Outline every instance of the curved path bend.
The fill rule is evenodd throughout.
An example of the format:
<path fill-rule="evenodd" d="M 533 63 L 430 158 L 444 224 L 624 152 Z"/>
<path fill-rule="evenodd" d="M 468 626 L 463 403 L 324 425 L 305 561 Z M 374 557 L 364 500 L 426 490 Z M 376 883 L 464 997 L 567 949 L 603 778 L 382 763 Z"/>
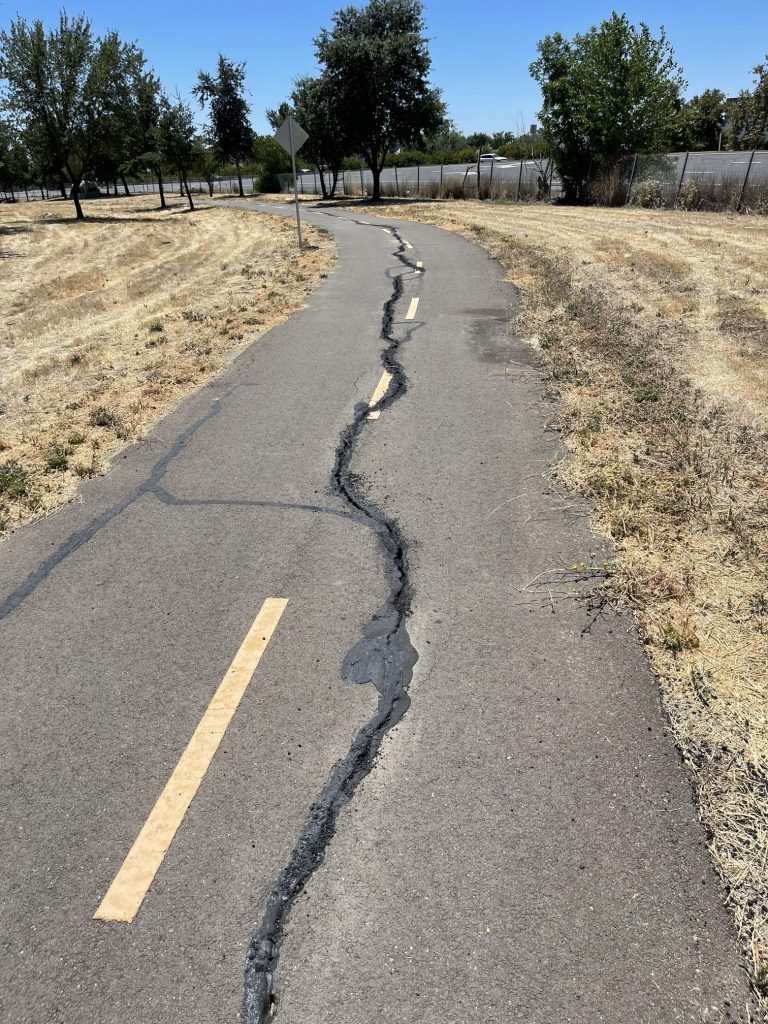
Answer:
<path fill-rule="evenodd" d="M 561 453 L 528 349 L 511 331 L 517 296 L 479 247 L 430 227 L 318 209 L 304 214 L 337 236 L 339 264 L 302 311 L 249 347 L 225 373 L 184 403 L 59 515 L 12 536 L 0 549 L 0 647 L 2 651 L 0 1019 L 8 1024 L 208 1024 L 275 1019 L 282 1024 L 467 1024 L 715 1024 L 746 1019 L 748 987 L 685 777 L 631 620 L 562 596 L 561 569 L 610 556 L 589 532 L 582 509 L 547 488 L 547 466 Z M 204 743 L 227 720 L 163 860 L 158 839 L 203 757 L 190 741 Z M 139 900 L 131 921 L 109 919 L 118 878 Z M 158 825 L 125 873 L 119 869 L 149 819 Z M 241 677 L 247 685 L 232 706 L 213 693 Z M 267 629 L 259 609 L 275 598 L 286 600 Z"/>

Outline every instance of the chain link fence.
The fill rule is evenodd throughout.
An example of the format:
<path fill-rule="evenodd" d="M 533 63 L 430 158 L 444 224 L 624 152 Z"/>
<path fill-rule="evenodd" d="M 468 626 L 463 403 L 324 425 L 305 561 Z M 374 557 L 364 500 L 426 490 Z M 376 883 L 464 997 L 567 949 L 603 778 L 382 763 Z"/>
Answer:
<path fill-rule="evenodd" d="M 744 211 L 768 213 L 768 149 L 742 152 L 699 152 L 624 156 L 607 176 L 591 184 L 592 199 L 600 205 L 619 206 L 628 203 L 646 207 Z M 476 198 L 512 201 L 546 200 L 561 196 L 562 187 L 551 160 L 493 160 L 465 165 L 450 164 L 383 169 L 380 180 L 381 195 L 390 198 Z M 358 197 L 372 194 L 373 180 L 371 172 L 363 168 L 340 172 L 335 194 L 342 197 Z M 193 195 L 237 195 L 239 190 L 237 177 L 216 175 L 209 181 L 198 177 L 188 180 Z M 69 184 L 2 191 L 6 200 L 57 198 L 70 192 Z M 322 195 L 319 172 L 304 169 L 297 174 L 298 191 L 305 195 Z M 129 194 L 158 194 L 157 180 L 126 178 Z M 282 192 L 293 192 L 293 175 L 276 175 Z M 126 194 L 122 180 L 118 186 L 99 183 L 102 194 Z M 182 194 L 179 179 L 163 182 L 167 195 Z M 243 176 L 243 189 L 250 194 L 254 189 L 254 178 Z"/>

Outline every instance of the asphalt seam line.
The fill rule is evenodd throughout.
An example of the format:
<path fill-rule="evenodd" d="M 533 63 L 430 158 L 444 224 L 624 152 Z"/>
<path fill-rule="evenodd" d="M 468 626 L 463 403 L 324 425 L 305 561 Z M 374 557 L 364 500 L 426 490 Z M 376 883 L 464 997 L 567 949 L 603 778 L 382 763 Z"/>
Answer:
<path fill-rule="evenodd" d="M 115 878 L 94 915 L 99 920 L 132 923 L 160 867 L 166 853 L 213 759 L 288 602 L 285 598 L 267 598 L 263 605 L 199 723 L 179 761 Z"/>

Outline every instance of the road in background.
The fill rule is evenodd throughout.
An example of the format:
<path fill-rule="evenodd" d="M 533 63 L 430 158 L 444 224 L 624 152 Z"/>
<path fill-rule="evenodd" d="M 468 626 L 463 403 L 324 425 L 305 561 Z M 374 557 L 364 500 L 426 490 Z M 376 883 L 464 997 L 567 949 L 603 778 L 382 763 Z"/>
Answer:
<path fill-rule="evenodd" d="M 478 179 L 477 163 L 433 165 L 383 169 L 380 181 L 387 195 L 436 197 L 442 189 L 450 190 L 458 196 L 476 195 L 479 181 L 481 189 L 492 189 L 511 198 L 540 198 L 544 195 L 560 196 L 562 183 L 548 160 L 511 160 L 481 161 Z M 625 158 L 622 164 L 624 179 L 634 185 L 649 180 L 658 181 L 662 188 L 666 205 L 674 205 L 680 185 L 685 181 L 695 181 L 704 189 L 736 190 L 733 204 L 737 201 L 742 183 L 747 182 L 748 189 L 762 189 L 768 184 L 768 151 L 744 152 L 723 151 L 645 155 Z M 372 175 L 368 169 L 341 172 L 338 189 L 340 194 L 358 195 L 372 191 Z M 299 191 L 303 194 L 322 194 L 318 172 L 297 173 Z M 237 177 L 217 176 L 213 183 L 214 195 L 238 192 Z M 157 194 L 157 181 L 129 181 L 130 189 L 137 194 Z M 292 174 L 276 175 L 284 192 L 293 192 Z M 192 178 L 190 185 L 194 191 L 205 194 L 209 191 L 207 182 Z M 180 181 L 170 180 L 163 183 L 168 194 L 181 193 Z M 14 193 L 18 199 L 44 197 L 40 189 Z M 256 184 L 251 176 L 243 176 L 244 191 L 252 194 Z"/>

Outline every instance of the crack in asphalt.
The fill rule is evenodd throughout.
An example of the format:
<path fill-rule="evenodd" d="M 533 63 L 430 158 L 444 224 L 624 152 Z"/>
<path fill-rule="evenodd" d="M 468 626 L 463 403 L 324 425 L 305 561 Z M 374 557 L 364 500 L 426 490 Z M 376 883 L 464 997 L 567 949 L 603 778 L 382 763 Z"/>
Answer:
<path fill-rule="evenodd" d="M 20 584 L 7 596 L 0 606 L 0 622 L 8 616 L 68 557 L 89 541 L 106 525 L 144 495 L 154 491 L 171 463 L 179 454 L 188 440 L 205 424 L 222 410 L 223 404 L 240 385 L 233 384 L 213 400 L 207 412 L 179 434 L 166 453 L 155 463 L 149 476 L 117 503 L 104 511 L 81 530 L 72 534 Z"/>
<path fill-rule="evenodd" d="M 163 504 L 174 507 L 214 507 L 219 506 L 237 508 L 260 508 L 280 510 L 308 512 L 327 515 L 369 526 L 367 517 L 341 509 L 335 509 L 320 505 L 273 500 L 182 498 L 173 495 L 160 485 L 156 485 L 150 492 L 153 496 Z"/>
<path fill-rule="evenodd" d="M 402 719 L 411 703 L 407 691 L 418 655 L 409 637 L 405 622 L 411 607 L 411 590 L 405 541 L 396 522 L 364 498 L 355 487 L 356 479 L 348 468 L 372 408 L 384 410 L 406 392 L 407 377 L 397 358 L 398 349 L 411 338 L 412 327 L 398 340 L 393 333 L 395 308 L 403 293 L 402 272 L 392 276 L 393 290 L 383 309 L 381 337 L 387 344 L 381 354 L 382 365 L 392 376 L 383 398 L 371 408 L 366 401 L 355 405 L 353 421 L 341 432 L 330 487 L 355 513 L 362 514 L 379 537 L 385 556 L 390 591 L 386 602 L 378 609 L 357 644 L 344 657 L 342 675 L 348 683 L 373 684 L 380 697 L 375 715 L 357 732 L 345 757 L 336 764 L 318 801 L 312 806 L 302 833 L 267 902 L 261 925 L 251 939 L 245 966 L 244 1018 L 247 1024 L 261 1024 L 274 1017 L 277 1007 L 272 981 L 278 963 L 285 922 L 292 905 L 322 862 L 333 835 L 340 810 L 352 797 L 359 783 L 371 770 L 385 734 Z M 409 269 L 417 269 L 404 255 L 405 246 L 396 229 L 389 227 L 400 246 L 393 255 Z M 355 222 L 367 226 L 381 227 L 364 222 Z"/>

